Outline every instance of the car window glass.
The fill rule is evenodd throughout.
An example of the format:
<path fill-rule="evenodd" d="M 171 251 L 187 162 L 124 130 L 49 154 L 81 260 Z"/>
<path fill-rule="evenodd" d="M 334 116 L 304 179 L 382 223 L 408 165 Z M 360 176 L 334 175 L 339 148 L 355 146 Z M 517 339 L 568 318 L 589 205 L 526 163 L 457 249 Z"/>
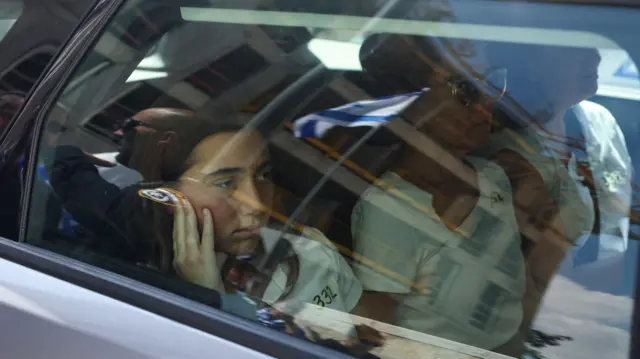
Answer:
<path fill-rule="evenodd" d="M 628 347 L 637 251 L 633 140 L 638 132 L 631 117 L 638 102 L 637 49 L 629 46 L 627 32 L 604 27 L 593 11 L 600 10 L 608 20 L 624 15 L 618 9 L 552 4 L 436 1 L 396 2 L 248 1 L 160 4 L 150 1 L 131 1 L 112 20 L 70 80 L 48 118 L 38 149 L 26 242 L 204 302 L 222 292 L 224 300 L 246 300 L 256 308 L 246 319 L 359 357 L 410 358 L 454 352 L 460 358 L 483 355 L 479 349 L 521 358 L 576 358 L 625 357 Z M 563 13 L 576 23 L 546 21 L 539 13 Z"/>
<path fill-rule="evenodd" d="M 84 0 L 60 2 L 48 2 L 45 6 L 36 2 L 11 1 L 0 2 L 0 83 L 0 134 L 7 129 L 21 108 L 26 96 L 53 58 L 55 52 L 68 36 L 73 27 L 80 21 L 80 17 L 93 2 Z M 0 161 L 2 169 L 0 196 L 4 199 L 0 211 L 0 236 L 14 240 L 18 240 L 18 210 L 20 206 L 20 197 L 23 186 L 21 174 L 22 166 L 22 153 L 2 153 Z M 51 115 L 58 118 L 64 117 L 64 106 L 57 108 Z M 56 132 L 64 132 L 65 128 L 59 125 Z"/>

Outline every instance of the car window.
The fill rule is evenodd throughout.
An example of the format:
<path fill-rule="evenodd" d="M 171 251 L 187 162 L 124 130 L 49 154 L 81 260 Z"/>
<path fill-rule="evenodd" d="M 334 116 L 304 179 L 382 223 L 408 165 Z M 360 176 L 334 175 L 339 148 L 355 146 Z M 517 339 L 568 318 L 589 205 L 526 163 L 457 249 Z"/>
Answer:
<path fill-rule="evenodd" d="M 341 2 L 253 1 L 171 2 L 127 1 L 76 70 L 47 119 L 37 152 L 38 162 L 33 181 L 26 242 L 204 302 L 221 293 L 251 304 L 253 309 L 238 314 L 261 325 L 360 357 L 413 358 L 443 354 L 461 358 L 490 357 L 491 352 L 527 359 L 625 357 L 628 350 L 637 247 L 634 174 L 636 125 L 633 120 L 640 87 L 635 59 L 640 55 L 627 30 L 609 27 L 613 18 L 635 27 L 636 11 L 610 7 L 485 1 Z"/>
<path fill-rule="evenodd" d="M 71 33 L 74 27 L 79 24 L 84 13 L 95 3 L 91 0 L 81 0 L 67 1 L 27 2 L 9 0 L 0 2 L 0 76 L 0 134 L 4 135 L 4 131 L 9 128 L 12 121 L 22 107 L 26 97 L 54 57 L 55 53 Z M 13 240 L 18 240 L 20 199 L 23 186 L 22 167 L 23 147 L 11 153 L 7 152 L 2 154 L 0 161 L 2 172 L 0 188 L 0 194 L 4 200 L 0 210 L 0 236 Z M 52 113 L 54 117 L 63 118 L 67 110 L 62 102 Z M 59 126 L 56 131 L 63 132 L 67 129 L 63 126 Z"/>
<path fill-rule="evenodd" d="M 83 15 L 94 2 L 90 0 L 58 1 L 49 2 L 46 7 L 37 1 L 33 3 L 24 3 L 20 1 L 9 0 L 0 2 L 0 48 L 2 52 L 0 59 L 0 94 L 11 93 L 24 95 L 29 92 L 52 59 L 54 55 L 70 34 L 73 29 L 80 21 Z M 99 57 L 95 56 L 91 61 L 97 61 Z"/>

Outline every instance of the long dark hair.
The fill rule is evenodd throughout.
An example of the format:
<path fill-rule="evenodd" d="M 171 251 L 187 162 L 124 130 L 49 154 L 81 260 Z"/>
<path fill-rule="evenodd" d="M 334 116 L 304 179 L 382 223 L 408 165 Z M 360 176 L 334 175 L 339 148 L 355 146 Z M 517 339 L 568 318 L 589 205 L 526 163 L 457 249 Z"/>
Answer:
<path fill-rule="evenodd" d="M 224 119 L 220 121 L 211 121 L 199 118 L 185 113 L 184 115 L 175 115 L 165 120 L 162 129 L 176 132 L 175 145 L 170 145 L 167 151 L 171 158 L 168 162 L 158 154 L 156 145 L 157 137 L 141 137 L 136 140 L 136 145 L 141 145 L 143 149 L 136 149 L 137 155 L 147 154 L 145 169 L 149 169 L 143 175 L 143 183 L 139 186 L 142 190 L 160 187 L 173 187 L 178 179 L 190 166 L 193 160 L 191 156 L 192 151 L 201 141 L 210 136 L 221 133 L 242 131 L 243 127 L 235 122 Z M 153 266 L 164 272 L 170 271 L 173 252 L 172 235 L 172 219 L 168 207 L 142 198 L 136 192 L 125 198 L 124 210 L 128 219 L 125 233 L 129 236 L 131 241 L 137 243 L 144 243 L 143 249 L 152 253 L 140 253 L 138 257 L 147 258 Z M 158 168 L 157 161 L 163 161 L 163 173 L 158 173 L 152 168 Z M 139 163 L 143 163 L 142 159 L 135 159 Z"/>

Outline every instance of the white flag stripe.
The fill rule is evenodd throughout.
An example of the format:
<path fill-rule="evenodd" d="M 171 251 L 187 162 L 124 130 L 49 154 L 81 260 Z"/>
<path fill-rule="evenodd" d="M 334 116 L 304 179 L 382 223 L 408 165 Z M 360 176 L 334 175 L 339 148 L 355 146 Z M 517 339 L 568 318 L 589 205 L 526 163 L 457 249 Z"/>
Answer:
<path fill-rule="evenodd" d="M 329 130 L 335 126 L 352 127 L 359 127 L 364 126 L 377 127 L 389 121 L 398 115 L 428 89 L 424 89 L 418 92 L 391 96 L 378 99 L 358 101 L 330 109 L 321 111 L 304 116 L 294 121 L 293 127 L 295 137 L 312 138 L 322 137 Z"/>

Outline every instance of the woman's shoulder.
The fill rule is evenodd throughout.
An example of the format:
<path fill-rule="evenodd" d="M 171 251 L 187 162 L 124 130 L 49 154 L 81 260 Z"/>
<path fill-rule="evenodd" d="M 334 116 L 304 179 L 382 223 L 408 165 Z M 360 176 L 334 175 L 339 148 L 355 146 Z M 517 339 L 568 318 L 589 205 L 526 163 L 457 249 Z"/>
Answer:
<path fill-rule="evenodd" d="M 397 214 L 406 212 L 406 210 L 417 207 L 420 208 L 430 204 L 433 198 L 431 194 L 418 188 L 413 184 L 405 180 L 399 175 L 391 171 L 385 173 L 378 178 L 362 193 L 357 202 L 355 210 L 377 209 L 384 210 L 385 212 Z"/>
<path fill-rule="evenodd" d="M 544 172 L 529 158 L 522 153 L 509 148 L 504 148 L 491 155 L 486 161 L 491 164 L 491 170 L 488 172 L 499 177 L 503 177 L 509 181 L 512 185 L 516 185 L 522 180 L 529 182 L 536 180 L 543 184 L 548 182 L 545 178 Z M 548 177 L 551 174 L 547 173 Z"/>
<path fill-rule="evenodd" d="M 535 128 L 530 127 L 516 131 L 510 130 L 505 130 L 491 136 L 490 141 L 486 148 L 479 153 L 482 157 L 491 158 L 499 157 L 507 153 L 512 155 L 517 154 L 521 160 L 525 161 L 530 164 L 548 185 L 553 185 L 556 180 L 557 172 L 564 168 L 561 162 L 553 156 L 544 155 L 548 150 L 543 138 Z"/>
<path fill-rule="evenodd" d="M 303 261 L 324 262 L 330 265 L 328 260 L 335 262 L 340 256 L 337 247 L 320 231 L 311 227 L 303 227 L 299 233 L 284 233 L 279 229 L 266 227 L 261 230 L 261 235 L 266 249 L 272 248 L 280 237 L 288 241 L 296 253 Z"/>

